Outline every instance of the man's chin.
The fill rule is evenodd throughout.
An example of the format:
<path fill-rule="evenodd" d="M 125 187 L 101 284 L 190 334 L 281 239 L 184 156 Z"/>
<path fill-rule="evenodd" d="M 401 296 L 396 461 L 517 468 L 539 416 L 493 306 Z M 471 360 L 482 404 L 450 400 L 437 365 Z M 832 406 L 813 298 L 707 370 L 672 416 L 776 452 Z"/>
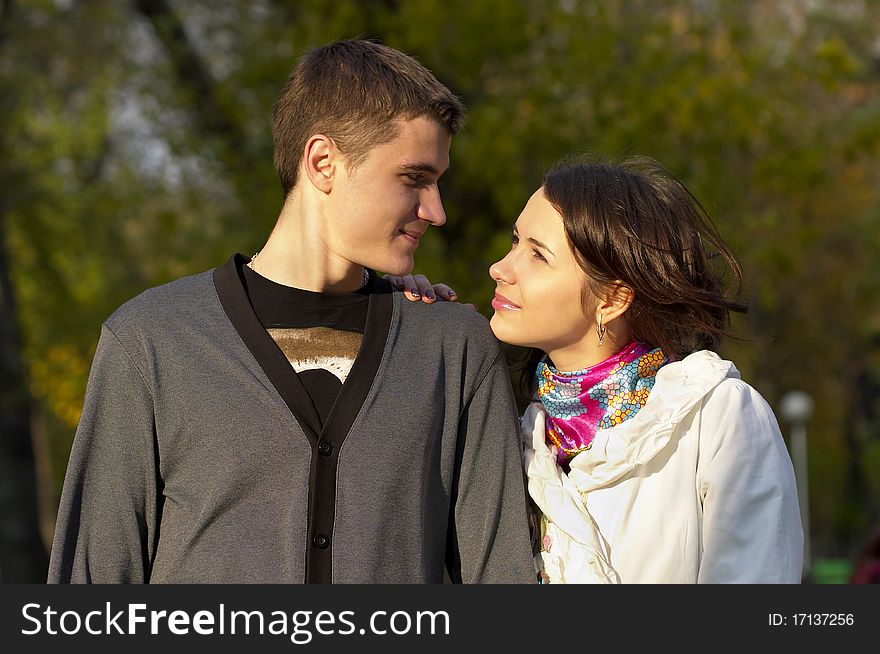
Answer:
<path fill-rule="evenodd" d="M 404 276 L 412 273 L 414 265 L 412 258 L 410 257 L 408 261 L 399 259 L 382 262 L 377 262 L 376 266 L 369 265 L 367 266 L 373 269 L 394 276 Z"/>

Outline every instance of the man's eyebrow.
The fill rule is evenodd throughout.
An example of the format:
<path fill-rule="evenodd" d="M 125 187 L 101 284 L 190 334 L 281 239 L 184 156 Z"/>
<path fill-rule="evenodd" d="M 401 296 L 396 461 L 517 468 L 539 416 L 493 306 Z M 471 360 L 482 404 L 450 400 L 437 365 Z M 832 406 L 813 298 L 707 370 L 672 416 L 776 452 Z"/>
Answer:
<path fill-rule="evenodd" d="M 528 238 L 527 241 L 540 248 L 545 250 L 555 257 L 555 253 L 544 243 L 534 238 Z M 513 233 L 518 236 L 518 230 L 515 224 L 513 228 Z"/>
<path fill-rule="evenodd" d="M 408 172 L 412 171 L 417 172 L 423 172 L 438 176 L 438 177 L 443 174 L 432 165 L 428 163 L 415 162 L 413 163 L 406 163 L 400 166 L 400 170 Z M 450 169 L 447 168 L 445 172 L 446 172 Z"/>

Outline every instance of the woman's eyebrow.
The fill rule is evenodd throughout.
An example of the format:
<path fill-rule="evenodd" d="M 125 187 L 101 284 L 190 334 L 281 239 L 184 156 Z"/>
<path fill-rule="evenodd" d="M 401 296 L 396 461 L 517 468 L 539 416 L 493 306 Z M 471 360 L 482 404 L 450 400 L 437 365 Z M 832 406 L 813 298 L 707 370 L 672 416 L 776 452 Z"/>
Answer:
<path fill-rule="evenodd" d="M 534 245 L 545 250 L 549 253 L 555 257 L 555 253 L 544 243 L 532 237 L 525 239 Z M 518 230 L 516 224 L 513 227 L 513 233 L 518 236 Z"/>

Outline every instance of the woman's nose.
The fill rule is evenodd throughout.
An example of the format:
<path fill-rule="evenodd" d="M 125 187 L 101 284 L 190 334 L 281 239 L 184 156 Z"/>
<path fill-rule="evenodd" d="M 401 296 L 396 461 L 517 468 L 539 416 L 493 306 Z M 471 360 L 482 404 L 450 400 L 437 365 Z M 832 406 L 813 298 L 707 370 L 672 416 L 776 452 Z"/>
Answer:
<path fill-rule="evenodd" d="M 491 278 L 497 282 L 500 281 L 509 284 L 513 283 L 513 279 L 512 268 L 509 264 L 510 253 L 499 261 L 491 265 L 489 269 L 489 274 Z"/>

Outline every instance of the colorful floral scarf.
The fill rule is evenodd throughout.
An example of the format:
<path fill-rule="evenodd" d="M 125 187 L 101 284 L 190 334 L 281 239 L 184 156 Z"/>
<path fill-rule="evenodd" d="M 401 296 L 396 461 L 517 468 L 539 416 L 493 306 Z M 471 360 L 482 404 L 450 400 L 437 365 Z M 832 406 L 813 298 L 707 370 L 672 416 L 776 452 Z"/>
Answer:
<path fill-rule="evenodd" d="M 544 355 L 536 369 L 538 395 L 547 413 L 546 427 L 548 444 L 558 447 L 557 462 L 564 466 L 579 452 L 589 449 L 597 431 L 620 424 L 636 415 L 645 404 L 654 385 L 657 371 L 670 360 L 657 348 L 651 349 L 648 345 L 634 342 L 604 361 L 586 369 L 573 372 L 559 372 Z"/>

